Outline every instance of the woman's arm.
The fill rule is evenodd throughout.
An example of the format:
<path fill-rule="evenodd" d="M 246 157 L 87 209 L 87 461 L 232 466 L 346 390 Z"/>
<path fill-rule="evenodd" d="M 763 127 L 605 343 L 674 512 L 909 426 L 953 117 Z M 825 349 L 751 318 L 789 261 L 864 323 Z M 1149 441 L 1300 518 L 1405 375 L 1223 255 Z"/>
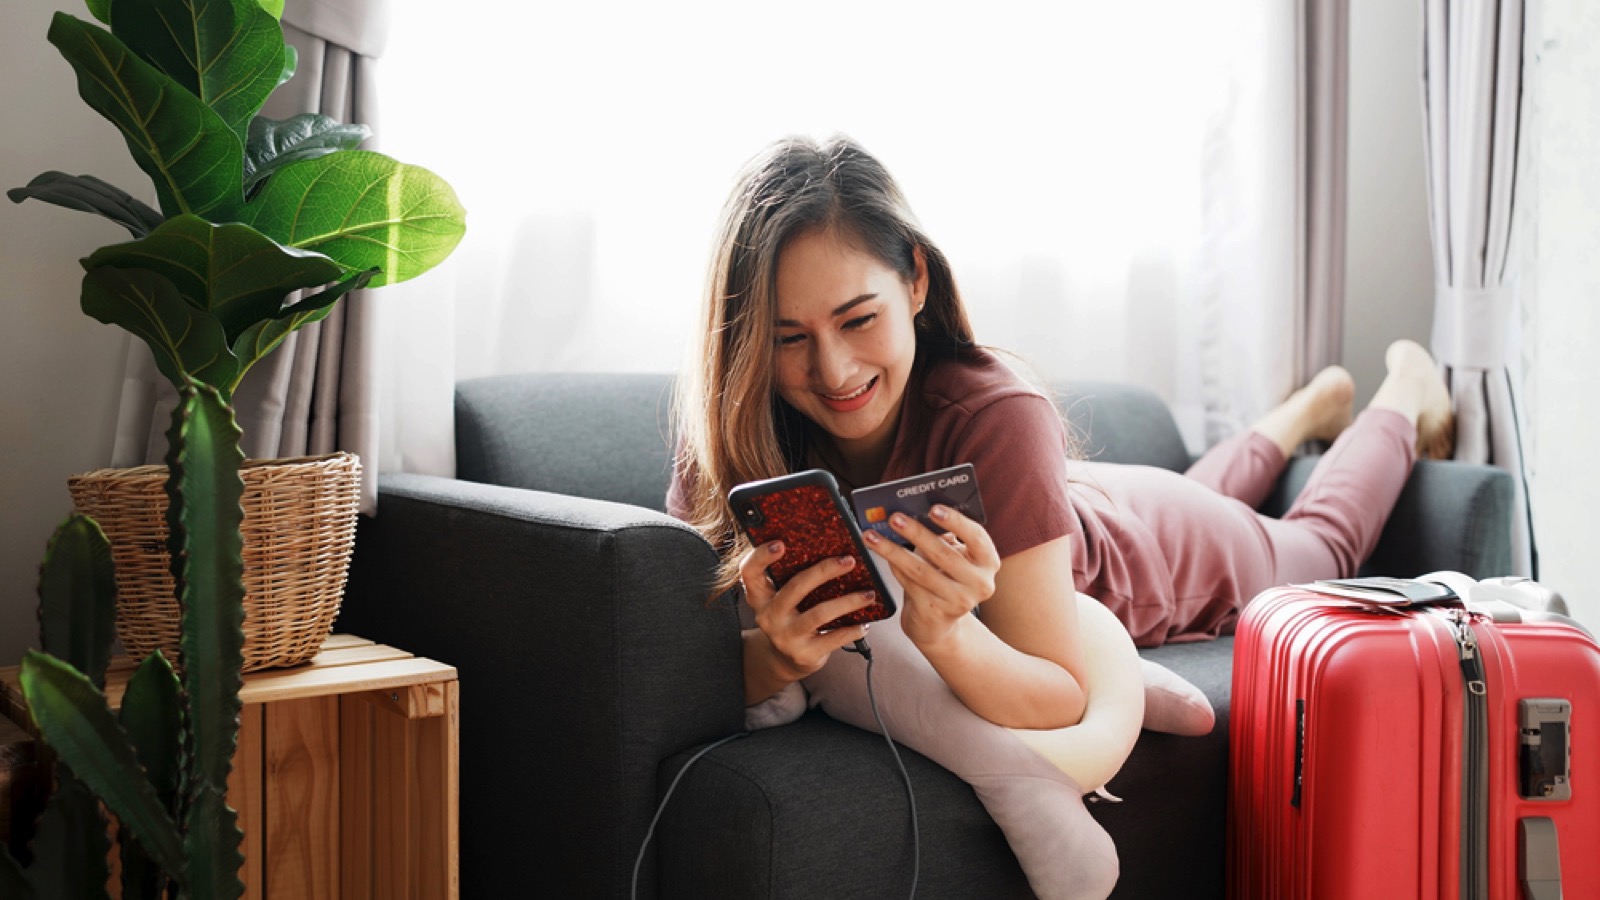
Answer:
<path fill-rule="evenodd" d="M 986 530 L 957 512 L 946 510 L 942 525 L 959 539 L 959 545 L 950 543 L 912 520 L 892 521 L 891 526 L 914 543 L 915 553 L 883 539 L 873 543 L 905 588 L 903 628 L 960 699 L 977 714 L 997 724 L 1015 728 L 1058 728 L 1078 723 L 1087 702 L 1078 676 L 1084 658 L 1078 634 L 1069 537 L 1060 538 L 998 560 Z M 982 620 L 967 613 L 982 603 Z"/>

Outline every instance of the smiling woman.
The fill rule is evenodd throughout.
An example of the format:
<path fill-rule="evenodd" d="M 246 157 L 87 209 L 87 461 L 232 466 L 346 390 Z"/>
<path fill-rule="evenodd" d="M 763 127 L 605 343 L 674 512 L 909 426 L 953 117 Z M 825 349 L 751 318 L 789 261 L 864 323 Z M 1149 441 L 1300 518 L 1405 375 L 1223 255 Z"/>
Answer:
<path fill-rule="evenodd" d="M 414 291 L 395 289 L 386 307 L 411 294 L 437 312 L 441 298 L 455 299 L 455 317 L 432 316 L 416 335 L 384 335 L 400 379 L 434 379 L 398 393 L 434 397 L 438 444 L 449 446 L 449 386 L 455 379 L 517 370 L 671 371 L 684 357 L 720 197 L 749 150 L 783 134 L 847 133 L 896 163 L 896 175 L 963 274 L 973 323 L 987 339 L 1025 356 L 1044 376 L 1112 379 L 1145 384 L 1176 405 L 1192 444 L 1200 444 L 1208 392 L 1246 391 L 1210 409 L 1244 422 L 1292 387 L 1287 373 L 1261 378 L 1260 368 L 1277 366 L 1293 272 L 1293 20 L 1289 6 L 1258 2 L 1042 5 L 1008 0 L 955 14 L 934 4 L 911 16 L 895 2 L 820 3 L 798 16 L 790 6 L 733 2 L 497 5 L 466 0 L 449 4 L 398 4 L 382 69 L 382 148 L 448 172 L 476 224 L 454 258 Z M 463 139 L 475 123 L 493 123 L 491 140 Z M 1226 344 L 1201 347 L 1228 320 Z"/>

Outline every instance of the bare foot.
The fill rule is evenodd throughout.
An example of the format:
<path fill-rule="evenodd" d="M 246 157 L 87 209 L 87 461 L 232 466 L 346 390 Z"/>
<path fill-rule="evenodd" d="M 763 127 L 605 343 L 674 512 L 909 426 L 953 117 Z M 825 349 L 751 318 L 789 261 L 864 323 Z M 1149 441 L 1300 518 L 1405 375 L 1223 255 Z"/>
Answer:
<path fill-rule="evenodd" d="M 1417 453 L 1420 458 L 1447 459 L 1452 455 L 1454 442 L 1454 420 L 1452 404 L 1448 389 L 1436 364 L 1426 350 L 1413 341 L 1399 340 L 1391 344 L 1386 353 L 1387 376 L 1371 402 L 1372 406 L 1394 409 L 1408 416 L 1415 422 L 1417 430 Z"/>
<path fill-rule="evenodd" d="M 1355 381 L 1347 370 L 1335 365 L 1324 369 L 1253 425 L 1253 429 L 1275 442 L 1287 458 L 1306 440 L 1333 440 L 1351 423 Z"/>

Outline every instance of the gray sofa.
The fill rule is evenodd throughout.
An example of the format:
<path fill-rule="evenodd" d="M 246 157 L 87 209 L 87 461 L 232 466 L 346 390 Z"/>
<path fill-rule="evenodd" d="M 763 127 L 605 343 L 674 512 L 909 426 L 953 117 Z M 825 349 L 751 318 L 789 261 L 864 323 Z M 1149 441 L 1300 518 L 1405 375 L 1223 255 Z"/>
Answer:
<path fill-rule="evenodd" d="M 694 751 L 743 727 L 737 611 L 705 600 L 715 555 L 695 532 L 661 512 L 668 476 L 668 376 L 542 374 L 463 381 L 456 394 L 458 479 L 396 474 L 381 478 L 379 514 L 361 523 L 339 627 L 457 665 L 461 678 L 460 860 L 463 897 L 628 897 L 641 844 L 665 789 Z M 683 775 L 639 867 L 637 896 L 645 898 L 874 898 L 904 896 L 910 885 L 913 848 L 908 805 L 898 770 L 880 737 L 811 713 L 794 724 L 764 730 L 714 749 Z M 1120 851 L 1119 898 L 1223 897 L 1231 638 L 1143 651 L 1204 689 L 1217 712 L 1217 727 L 1205 738 L 1145 732 L 1110 789 L 1125 802 L 1093 806 Z M 1367 571 L 1401 576 L 1448 568 L 1481 578 L 1507 572 L 1511 482 L 1500 470 L 1454 463 L 1418 463 Z M 916 753 L 902 750 L 918 803 L 921 842 L 919 898 L 996 898 L 1032 896 L 1005 839 L 967 784 Z M 1097 458 L 1183 469 L 1190 461 L 1168 411 L 1152 393 L 1116 384 L 1079 384 L 1063 390 L 1061 401 Z M 1280 511 L 1304 482 L 1313 460 L 1294 462 L 1268 505 Z"/>

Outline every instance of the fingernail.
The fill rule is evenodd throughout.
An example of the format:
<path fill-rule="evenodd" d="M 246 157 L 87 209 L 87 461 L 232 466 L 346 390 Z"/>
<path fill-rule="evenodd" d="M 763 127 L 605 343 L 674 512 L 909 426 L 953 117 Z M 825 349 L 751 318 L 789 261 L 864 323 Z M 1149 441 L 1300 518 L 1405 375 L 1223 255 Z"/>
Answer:
<path fill-rule="evenodd" d="M 909 525 L 909 518 L 903 514 L 899 513 L 894 513 L 891 518 L 892 524 L 897 527 L 905 527 Z"/>
<path fill-rule="evenodd" d="M 781 541 L 774 541 L 769 543 L 766 548 L 768 552 L 775 555 L 782 552 L 783 548 L 783 545 Z"/>
<path fill-rule="evenodd" d="M 947 507 L 941 504 L 935 504 L 930 510 L 930 516 L 936 520 L 944 520 L 948 515 L 950 511 Z"/>
<path fill-rule="evenodd" d="M 848 568 L 854 565 L 854 558 L 849 556 L 842 556 L 835 559 L 841 568 Z"/>
<path fill-rule="evenodd" d="M 869 530 L 864 531 L 863 535 L 866 541 L 871 544 L 878 544 L 882 539 L 876 530 Z"/>

